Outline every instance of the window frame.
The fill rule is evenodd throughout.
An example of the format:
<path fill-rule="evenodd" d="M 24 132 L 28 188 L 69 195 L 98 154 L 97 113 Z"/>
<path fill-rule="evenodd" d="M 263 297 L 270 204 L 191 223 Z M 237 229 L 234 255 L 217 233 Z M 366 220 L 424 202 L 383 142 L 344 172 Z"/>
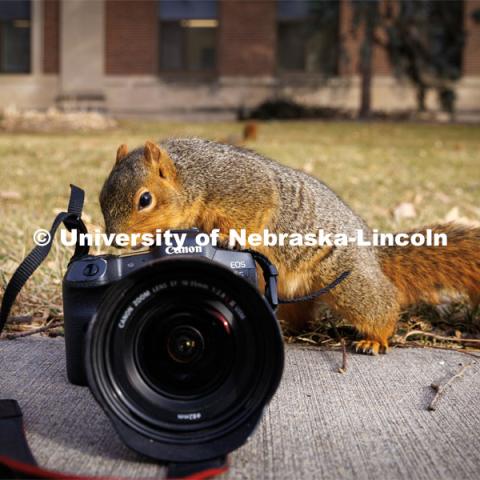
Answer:
<path fill-rule="evenodd" d="M 32 75 L 33 71 L 33 58 L 32 37 L 33 39 L 32 30 L 33 30 L 32 23 L 32 1 L 36 0 L 31 0 L 28 2 L 28 6 L 29 12 L 28 17 L 19 17 L 9 18 L 5 19 L 0 17 L 0 76 L 19 76 Z M 2 69 L 3 64 L 2 49 L 1 45 L 3 41 L 3 38 L 5 25 L 9 24 L 9 23 L 13 24 L 17 21 L 28 21 L 30 26 L 22 28 L 28 28 L 28 67 L 26 71 L 6 71 Z"/>
<path fill-rule="evenodd" d="M 280 38 L 279 31 L 281 25 L 301 25 L 306 22 L 306 19 L 292 18 L 283 18 L 277 20 L 276 25 L 276 30 L 277 38 L 276 42 L 277 56 L 277 72 L 281 75 L 288 74 L 293 75 L 308 74 L 305 68 L 301 69 L 287 69 L 281 66 L 280 59 Z M 303 63 L 306 67 L 306 49 L 304 49 L 303 54 Z"/>
<path fill-rule="evenodd" d="M 220 48 L 220 23 L 219 18 L 220 4 L 221 0 L 208 0 L 210 4 L 215 4 L 215 16 L 211 16 L 212 11 L 205 15 L 200 12 L 196 12 L 193 16 L 183 17 L 180 15 L 170 15 L 165 12 L 162 18 L 162 4 L 164 0 L 157 0 L 158 5 L 157 30 L 157 74 L 164 79 L 182 80 L 200 80 L 204 79 L 209 80 L 218 77 L 219 68 L 218 64 Z M 213 68 L 198 70 L 193 70 L 189 69 L 187 64 L 188 54 L 187 27 L 183 27 L 181 23 L 190 20 L 213 20 L 217 23 L 214 29 L 214 55 L 215 55 Z M 181 57 L 181 68 L 164 68 L 162 64 L 163 63 L 162 46 L 162 27 L 166 24 L 176 24 L 180 25 L 181 31 L 182 46 Z"/>
<path fill-rule="evenodd" d="M 163 20 L 159 17 L 158 22 L 158 72 L 161 76 L 170 77 L 191 78 L 193 79 L 212 78 L 217 76 L 218 68 L 218 54 L 219 32 L 218 24 L 215 28 L 215 67 L 211 69 L 199 70 L 191 70 L 185 68 L 187 56 L 187 50 L 188 46 L 182 37 L 182 68 L 174 69 L 162 68 L 162 24 L 168 23 L 171 24 L 179 24 L 184 20 L 190 20 L 192 19 L 170 20 Z M 214 20 L 218 21 L 216 18 Z"/>
<path fill-rule="evenodd" d="M 306 69 L 307 59 L 307 52 L 304 48 L 303 57 L 304 69 L 287 69 L 283 67 L 280 62 L 280 34 L 279 36 L 280 25 L 299 25 L 307 23 L 309 21 L 309 17 L 279 17 L 277 8 L 276 29 L 276 73 L 279 78 L 300 78 L 325 79 L 338 77 L 340 70 L 340 50 L 337 51 L 337 55 L 335 59 L 335 67 L 332 74 L 323 71 L 308 72 Z M 335 29 L 335 37 L 336 45 L 339 45 L 341 35 L 340 28 L 340 15 L 338 15 L 338 20 Z"/>

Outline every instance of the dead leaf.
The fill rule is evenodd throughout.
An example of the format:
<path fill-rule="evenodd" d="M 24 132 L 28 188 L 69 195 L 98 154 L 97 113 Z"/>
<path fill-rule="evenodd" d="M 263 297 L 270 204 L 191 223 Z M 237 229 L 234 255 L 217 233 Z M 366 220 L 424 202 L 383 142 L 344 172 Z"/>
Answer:
<path fill-rule="evenodd" d="M 5 200 L 10 200 L 17 201 L 22 199 L 22 196 L 19 192 L 15 191 L 1 191 L 0 194 L 0 199 Z"/>
<path fill-rule="evenodd" d="M 455 207 L 454 207 L 449 211 L 445 217 L 445 221 L 448 222 L 453 222 L 457 221 L 461 218 L 460 215 L 459 207 L 457 206 Z"/>
<path fill-rule="evenodd" d="M 314 170 L 314 165 L 312 161 L 311 160 L 307 160 L 309 161 L 306 161 L 302 168 L 302 170 L 306 173 L 311 174 Z"/>
<path fill-rule="evenodd" d="M 409 218 L 415 218 L 417 215 L 415 207 L 413 203 L 407 202 L 403 202 L 396 207 L 393 212 L 394 219 L 398 222 L 402 219 Z"/>
<path fill-rule="evenodd" d="M 459 223 L 470 226 L 476 227 L 480 225 L 480 222 L 467 217 L 460 214 L 460 210 L 458 205 L 450 210 L 444 218 L 444 222 L 450 222 Z"/>

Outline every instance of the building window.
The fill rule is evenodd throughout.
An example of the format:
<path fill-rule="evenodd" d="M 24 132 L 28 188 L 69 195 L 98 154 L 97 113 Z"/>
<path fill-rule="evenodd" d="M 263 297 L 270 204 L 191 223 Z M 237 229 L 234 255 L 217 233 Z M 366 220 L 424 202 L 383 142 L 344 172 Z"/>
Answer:
<path fill-rule="evenodd" d="M 13 1 L 5 0 L 0 0 L 0 73 L 28 73 L 31 71 L 30 62 L 30 29 L 30 1 L 20 0 Z"/>
<path fill-rule="evenodd" d="M 338 73 L 338 63 L 340 50 L 339 43 L 339 12 L 340 2 L 336 2 L 312 0 L 277 0 L 277 16 L 278 20 L 277 31 L 277 55 L 278 67 L 280 71 L 289 72 L 318 73 L 326 75 L 334 75 Z"/>
<path fill-rule="evenodd" d="M 217 1 L 209 0 L 190 0 L 164 1 L 160 0 L 159 8 L 160 20 L 160 49 L 160 69 L 164 72 L 211 72 L 215 70 L 216 60 L 217 28 L 218 24 Z"/>

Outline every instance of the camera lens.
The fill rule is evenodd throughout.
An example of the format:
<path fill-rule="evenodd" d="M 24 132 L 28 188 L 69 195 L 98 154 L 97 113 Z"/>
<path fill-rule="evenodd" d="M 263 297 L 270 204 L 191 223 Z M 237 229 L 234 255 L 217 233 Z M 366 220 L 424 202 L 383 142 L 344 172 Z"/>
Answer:
<path fill-rule="evenodd" d="M 142 326 L 138 330 L 135 347 L 136 366 L 141 376 L 151 388 L 160 393 L 173 397 L 194 397 L 214 388 L 225 376 L 233 361 L 234 348 L 228 321 L 222 313 L 209 301 L 194 295 L 187 306 L 180 298 L 173 295 L 161 307 L 147 314 Z"/>
<path fill-rule="evenodd" d="M 204 349 L 204 341 L 200 332 L 192 326 L 181 326 L 175 328 L 169 336 L 167 343 L 168 352 L 171 358 L 175 361 L 183 364 L 192 362 L 199 358 L 202 354 Z"/>
<path fill-rule="evenodd" d="M 279 325 L 272 310 L 256 288 L 227 268 L 209 260 L 189 257 L 176 256 L 156 260 L 111 286 L 106 292 L 89 327 L 86 340 L 86 366 L 89 385 L 95 397 L 105 410 L 125 442 L 136 450 L 158 459 L 176 461 L 199 461 L 225 454 L 241 445 L 256 426 L 264 407 L 278 387 L 283 368 L 283 344 Z"/>

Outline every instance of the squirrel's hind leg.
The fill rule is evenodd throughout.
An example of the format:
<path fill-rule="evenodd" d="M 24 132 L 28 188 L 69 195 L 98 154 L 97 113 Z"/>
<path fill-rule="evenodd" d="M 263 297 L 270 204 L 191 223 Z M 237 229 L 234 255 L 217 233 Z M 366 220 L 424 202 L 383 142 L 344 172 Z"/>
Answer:
<path fill-rule="evenodd" d="M 399 309 L 391 308 L 393 309 L 386 309 L 384 313 L 374 318 L 368 316 L 352 315 L 344 311 L 343 314 L 357 329 L 364 338 L 353 343 L 355 351 L 360 353 L 376 355 L 380 353 L 387 353 L 389 349 L 389 338 L 394 334 L 399 315 Z"/>
<path fill-rule="evenodd" d="M 380 336 L 369 339 L 369 338 L 357 341 L 353 344 L 356 352 L 367 354 L 376 355 L 380 353 L 384 354 L 389 351 L 389 346 L 388 342 L 389 334 L 384 335 Z"/>
<path fill-rule="evenodd" d="M 400 308 L 396 298 L 395 287 L 379 272 L 382 281 L 373 280 L 371 276 L 366 276 L 359 272 L 352 271 L 351 275 L 343 282 L 330 292 L 325 300 L 331 307 L 335 311 L 356 327 L 356 328 L 364 338 L 354 343 L 355 351 L 374 355 L 388 352 L 388 340 L 393 335 L 399 316 Z"/>

